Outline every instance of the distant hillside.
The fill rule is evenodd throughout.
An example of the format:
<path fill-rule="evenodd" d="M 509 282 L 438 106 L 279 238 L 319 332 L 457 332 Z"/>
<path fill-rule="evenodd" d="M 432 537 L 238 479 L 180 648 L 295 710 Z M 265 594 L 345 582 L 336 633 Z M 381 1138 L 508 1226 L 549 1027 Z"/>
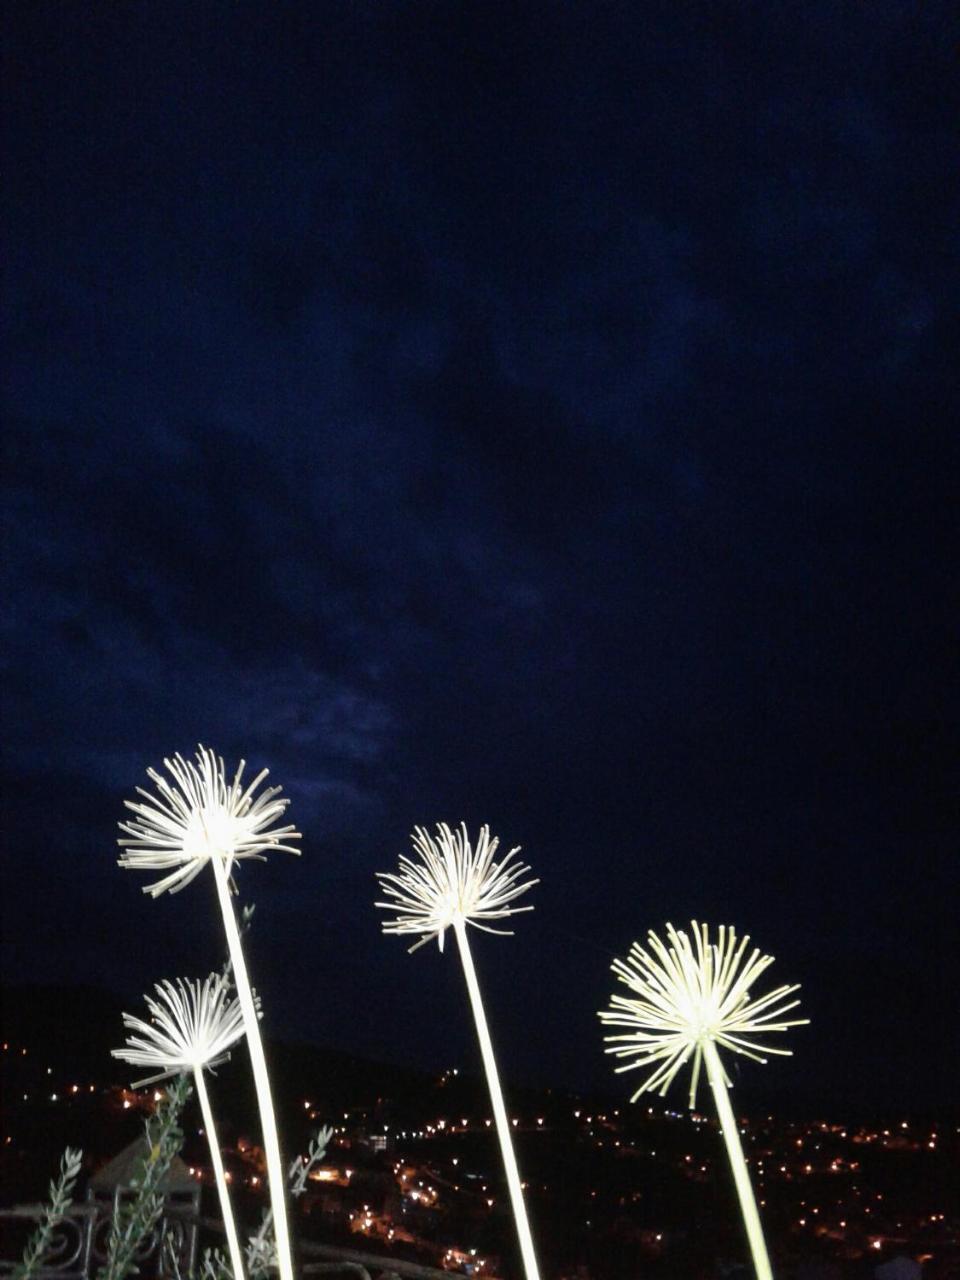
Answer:
<path fill-rule="evenodd" d="M 4 1041 L 28 1047 L 31 1052 L 60 1060 L 68 1045 L 71 1065 L 81 1075 L 102 1080 L 123 1079 L 123 1073 L 109 1056 L 109 1048 L 122 1043 L 122 1014 L 125 1003 L 121 996 L 90 986 L 0 985 L 0 1032 Z"/>
<path fill-rule="evenodd" d="M 81 1077 L 106 1083 L 127 1083 L 130 1070 L 110 1056 L 110 1050 L 123 1044 L 122 1013 L 142 1008 L 142 996 L 126 997 L 87 985 L 67 986 L 0 986 L 0 1038 L 16 1046 L 27 1046 L 31 1054 Z M 436 1081 L 429 1074 L 314 1045 L 267 1042 L 278 1105 L 283 1109 L 302 1108 L 302 1100 L 309 1098 L 320 1112 L 337 1113 L 363 1106 L 376 1106 L 379 1098 L 408 1103 L 429 1095 Z M 242 1070 L 243 1057 L 235 1053 L 233 1062 L 219 1073 L 242 1110 L 247 1072 Z"/>
<path fill-rule="evenodd" d="M 489 1115 L 489 1097 L 483 1079 L 447 1070 L 430 1073 L 317 1045 L 266 1041 L 276 1108 L 292 1140 L 300 1141 L 321 1122 L 342 1120 L 344 1113 L 361 1123 L 365 1112 L 372 1122 L 402 1121 L 403 1126 L 416 1127 L 446 1115 Z M 45 1082 L 52 1088 L 69 1088 L 76 1079 L 104 1085 L 126 1085 L 139 1074 L 110 1056 L 110 1050 L 123 1044 L 122 1012 L 142 1005 L 142 996 L 128 998 L 86 985 L 70 986 L 0 986 L 0 1038 L 14 1046 L 27 1046 L 31 1056 L 21 1064 L 11 1053 L 8 1067 L 16 1072 L 7 1082 L 31 1091 L 37 1085 L 36 1072 L 42 1068 Z M 213 1086 L 226 1132 L 255 1132 L 257 1112 L 253 1082 L 242 1048 L 218 1069 Z M 519 1110 L 548 1109 L 569 1096 L 562 1091 L 513 1089 L 507 1084 L 508 1098 Z M 46 1066 L 52 1066 L 52 1078 L 47 1081 Z"/>
<path fill-rule="evenodd" d="M 276 1105 L 289 1121 L 305 1121 L 304 1100 L 319 1119 L 361 1109 L 396 1109 L 408 1124 L 461 1110 L 464 1115 L 488 1113 L 489 1103 L 484 1081 L 468 1074 L 431 1073 L 318 1045 L 267 1041 Z M 86 985 L 66 986 L 0 986 L 0 1039 L 22 1045 L 79 1078 L 107 1084 L 127 1084 L 131 1078 L 130 1071 L 110 1056 L 110 1049 L 123 1044 L 122 1012 L 143 1007 L 140 992 L 126 996 Z M 744 1115 L 773 1113 L 780 1117 L 842 1119 L 845 1123 L 890 1120 L 886 1110 L 854 1099 L 810 1100 L 777 1089 L 775 1081 L 761 1071 L 745 1070 L 740 1082 L 740 1062 L 732 1061 L 731 1069 Z M 256 1112 L 252 1085 L 244 1054 L 238 1054 L 217 1073 L 225 1116 L 239 1126 L 251 1124 Z M 521 1089 L 506 1081 L 509 1102 L 520 1108 L 548 1107 L 567 1097 L 597 1108 L 622 1106 L 625 1098 L 613 1088 L 601 1094 L 549 1089 Z M 957 1106 L 930 1108 L 922 1097 L 909 1112 L 915 1120 L 929 1114 L 943 1121 L 960 1122 Z"/>

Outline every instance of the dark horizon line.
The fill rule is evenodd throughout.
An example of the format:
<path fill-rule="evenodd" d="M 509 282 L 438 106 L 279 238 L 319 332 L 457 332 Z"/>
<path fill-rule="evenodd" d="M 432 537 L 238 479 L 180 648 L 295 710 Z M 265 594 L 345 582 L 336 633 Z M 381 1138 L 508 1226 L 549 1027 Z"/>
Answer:
<path fill-rule="evenodd" d="M 796 1122 L 816 1120 L 831 1123 L 860 1124 L 888 1119 L 919 1121 L 928 1118 L 960 1124 L 960 1104 L 943 1098 L 938 1102 L 903 1105 L 892 1102 L 885 1105 L 869 1099 L 838 1096 L 830 1100 L 820 1091 L 815 1095 L 764 1086 L 761 1081 L 735 1082 L 735 1089 L 745 1104 L 740 1112 L 753 1120 L 765 1113 Z M 543 1079 L 537 1081 L 514 1079 L 506 1081 L 506 1088 L 519 1094 L 546 1092 L 575 1101 L 589 1100 L 621 1111 L 648 1106 L 683 1113 L 690 1110 L 683 1089 L 664 1098 L 650 1093 L 635 1104 L 630 1101 L 633 1089 L 625 1089 L 623 1095 L 592 1085 L 575 1086 Z M 267 1033 L 267 1042 L 277 1047 L 332 1055 L 429 1081 L 450 1069 L 449 1061 L 428 1066 L 373 1057 L 344 1046 L 295 1036 Z M 13 982 L 0 979 L 0 1009 L 9 1009 L 8 998 L 42 992 L 49 996 L 85 993 L 86 998 L 120 1006 L 142 998 L 142 993 L 131 988 L 128 992 L 89 982 Z M 486 1086 L 481 1072 L 458 1066 L 461 1082 L 485 1090 Z M 702 1101 L 694 1110 L 711 1118 L 711 1108 Z M 8 1020 L 0 1011 L 0 1026 Z M 105 1066 L 112 1061 L 105 1050 Z"/>

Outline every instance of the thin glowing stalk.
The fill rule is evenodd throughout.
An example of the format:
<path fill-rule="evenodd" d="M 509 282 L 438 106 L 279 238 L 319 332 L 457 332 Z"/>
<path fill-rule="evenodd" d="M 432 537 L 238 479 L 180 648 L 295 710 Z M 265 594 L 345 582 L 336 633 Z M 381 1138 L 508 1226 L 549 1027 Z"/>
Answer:
<path fill-rule="evenodd" d="M 209 1147 L 220 1203 L 222 1216 L 229 1249 L 234 1280 L 243 1280 L 244 1275 L 241 1250 L 237 1233 L 224 1170 L 220 1148 L 208 1095 L 205 1085 L 202 1066 L 195 1066 L 194 1077 Z"/>
<path fill-rule="evenodd" d="M 512 1205 L 522 1259 L 527 1280 L 539 1280 L 539 1273 L 520 1183 L 520 1179 L 491 1040 L 463 918 L 457 915 L 452 922 L 457 941 L 476 1026 Z"/>
<path fill-rule="evenodd" d="M 772 1273 L 756 1202 L 739 1136 L 739 1128 L 731 1106 L 723 1067 L 714 1042 L 708 1039 L 703 1042 L 703 1054 L 709 1081 L 714 1097 L 731 1168 L 736 1186 L 742 1215 L 753 1259 L 757 1280 L 772 1280 Z"/>
<path fill-rule="evenodd" d="M 256 1010 L 229 888 L 229 867 L 223 858 L 213 857 L 212 862 L 237 993 L 242 1013 L 257 1095 L 268 1175 L 268 1181 L 274 1224 L 280 1280 L 294 1280 L 284 1191 L 285 1181 L 269 1079 Z"/>

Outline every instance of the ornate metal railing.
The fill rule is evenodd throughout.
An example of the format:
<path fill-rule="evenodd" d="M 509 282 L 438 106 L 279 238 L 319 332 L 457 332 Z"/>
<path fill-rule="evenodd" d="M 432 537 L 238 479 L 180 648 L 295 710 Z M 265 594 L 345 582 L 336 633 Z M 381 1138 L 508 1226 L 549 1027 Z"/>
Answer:
<path fill-rule="evenodd" d="M 50 1245 L 36 1273 L 37 1280 L 94 1280 L 104 1261 L 112 1207 L 109 1202 L 88 1202 L 75 1204 L 55 1228 Z M 352 1278 L 356 1280 L 451 1280 L 450 1273 L 408 1261 L 385 1258 L 362 1251 L 303 1241 L 298 1246 L 303 1277 L 326 1276 Z M 172 1237 L 182 1275 L 189 1276 L 196 1260 L 198 1230 L 202 1228 L 223 1235 L 223 1225 L 215 1219 L 201 1218 L 169 1205 L 154 1232 L 145 1240 L 137 1256 L 138 1280 L 171 1280 L 162 1246 L 165 1235 Z M 0 1280 L 10 1275 L 20 1258 L 24 1244 L 36 1227 L 44 1206 L 26 1205 L 0 1211 Z"/>
<path fill-rule="evenodd" d="M 304 1276 L 324 1274 L 357 1276 L 359 1280 L 451 1280 L 450 1273 L 411 1262 L 380 1257 L 363 1252 L 321 1245 L 311 1242 L 304 1242 L 299 1245 L 301 1255 L 305 1260 L 300 1270 Z M 309 1258 L 322 1258 L 326 1261 L 305 1261 Z"/>
<path fill-rule="evenodd" d="M 108 1238 L 114 1205 L 112 1200 L 77 1203 L 55 1225 L 49 1245 L 40 1260 L 36 1273 L 38 1280 L 92 1280 L 106 1261 Z M 172 1250 L 182 1275 L 188 1274 L 195 1262 L 199 1222 L 193 1213 L 168 1203 L 154 1230 L 146 1235 L 134 1257 L 141 1275 L 151 1274 L 161 1280 L 167 1280 L 171 1273 L 165 1268 L 170 1255 L 164 1248 L 165 1239 Z M 11 1273 L 20 1259 L 24 1245 L 37 1226 L 44 1208 L 40 1205 L 24 1205 L 0 1211 L 0 1280 Z"/>
<path fill-rule="evenodd" d="M 96 1206 L 75 1206 L 54 1228 L 50 1245 L 41 1259 L 38 1274 L 43 1277 L 59 1277 L 65 1280 L 85 1276 L 89 1265 L 91 1229 L 97 1214 Z M 37 1226 L 43 1209 L 41 1205 L 26 1205 L 0 1211 L 0 1275 L 9 1275 L 19 1259 L 22 1248 Z"/>

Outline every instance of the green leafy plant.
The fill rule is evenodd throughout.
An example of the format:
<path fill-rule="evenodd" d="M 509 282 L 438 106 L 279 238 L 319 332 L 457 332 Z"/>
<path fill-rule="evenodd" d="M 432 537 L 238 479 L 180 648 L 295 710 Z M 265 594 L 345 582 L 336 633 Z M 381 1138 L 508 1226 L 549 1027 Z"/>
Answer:
<path fill-rule="evenodd" d="M 273 1219 L 271 1208 L 265 1208 L 257 1232 L 249 1238 L 246 1248 L 246 1263 L 249 1280 L 264 1280 L 271 1269 L 276 1267 L 276 1245 L 271 1228 Z M 297 1199 L 303 1195 L 310 1172 L 323 1158 L 334 1131 L 329 1127 L 321 1128 L 311 1141 L 306 1156 L 298 1156 L 290 1165 L 288 1171 L 288 1193 L 292 1199 Z M 202 1280 L 222 1280 L 219 1276 L 207 1273 L 205 1268 Z"/>
<path fill-rule="evenodd" d="M 39 1226 L 30 1238 L 24 1250 L 21 1262 L 13 1269 L 13 1280 L 28 1280 L 37 1272 L 52 1243 L 55 1226 L 65 1217 L 72 1202 L 73 1190 L 81 1169 L 82 1150 L 67 1147 L 62 1157 L 58 1177 L 50 1181 L 49 1188 L 49 1199 L 43 1210 Z"/>
<path fill-rule="evenodd" d="M 131 1180 L 135 1193 L 130 1199 L 117 1204 L 109 1236 L 106 1262 L 98 1274 L 98 1280 L 123 1280 L 127 1276 L 137 1273 L 136 1256 L 144 1240 L 156 1228 L 163 1211 L 163 1194 L 160 1187 L 182 1145 L 183 1137 L 180 1120 L 183 1109 L 192 1091 L 188 1077 L 182 1073 L 174 1081 L 152 1115 L 146 1120 L 145 1131 L 147 1152 Z"/>
<path fill-rule="evenodd" d="M 199 1280 L 236 1280 L 225 1252 L 218 1248 L 207 1248 L 202 1255 L 199 1273 Z"/>

